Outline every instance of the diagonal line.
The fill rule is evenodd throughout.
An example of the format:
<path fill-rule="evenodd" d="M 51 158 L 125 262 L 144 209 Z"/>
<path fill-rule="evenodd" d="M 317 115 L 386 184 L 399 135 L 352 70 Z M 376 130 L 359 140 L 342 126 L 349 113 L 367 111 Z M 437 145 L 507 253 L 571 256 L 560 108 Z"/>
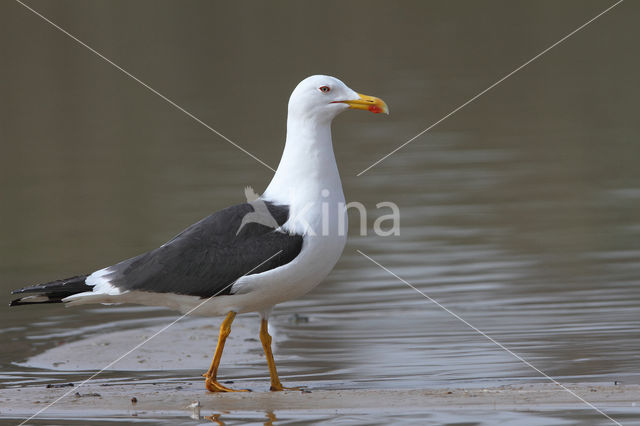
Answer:
<path fill-rule="evenodd" d="M 431 302 L 435 304 L 462 322 L 469 327 L 489 340 L 496 345 L 510 354 L 549 380 L 574 396 L 581 401 L 619 426 L 623 426 L 619 422 L 615 420 L 595 406 L 562 384 L 539 369 L 522 357 L 515 353 L 493 338 L 471 324 L 463 318 L 423 292 L 366 254 L 359 250 L 355 250 L 360 254 L 411 288 L 419 293 Z"/>
<path fill-rule="evenodd" d="M 152 87 L 96 50 L 40 13 L 29 6 L 20 0 L 14 0 L 18 3 L 81 45 L 135 81 L 153 93 L 209 130 L 217 135 L 267 168 L 275 172 L 275 169 L 250 152 L 227 137 L 175 102 Z"/>
<path fill-rule="evenodd" d="M 420 132 L 415 136 L 405 142 L 375 162 L 357 174 L 357 176 L 360 176 L 412 142 L 442 122 L 476 100 L 480 97 L 542 56 L 596 20 L 623 2 L 625 0 L 620 0 L 615 3 L 588 21 L 566 35 L 509 73 L 504 76 L 488 87 L 480 92 L 470 99 L 450 112 L 434 123 Z"/>
<path fill-rule="evenodd" d="M 66 392 L 61 396 L 28 418 L 22 421 L 19 426 L 23 425 L 31 420 L 85 384 L 103 372 L 107 369 L 121 360 L 131 353 L 138 349 L 149 341 L 169 328 L 190 314 L 231 286 L 240 279 L 248 275 L 282 252 L 282 250 L 280 250 L 232 282 L 185 313 L 155 333 L 138 344 L 115 360 L 111 362 L 97 372 L 92 375 L 70 390 Z"/>

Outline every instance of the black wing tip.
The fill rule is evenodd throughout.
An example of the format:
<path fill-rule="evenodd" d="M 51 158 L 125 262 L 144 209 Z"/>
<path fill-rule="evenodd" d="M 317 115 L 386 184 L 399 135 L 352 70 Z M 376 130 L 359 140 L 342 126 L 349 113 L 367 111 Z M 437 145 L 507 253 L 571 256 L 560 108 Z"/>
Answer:
<path fill-rule="evenodd" d="M 79 275 L 72 277 L 17 289 L 11 291 L 11 294 L 25 295 L 11 301 L 9 306 L 16 306 L 47 303 L 62 303 L 62 299 L 75 294 L 91 290 L 93 288 L 84 283 L 88 275 Z"/>
<path fill-rule="evenodd" d="M 51 303 L 63 303 L 61 299 L 51 299 L 44 301 L 35 301 L 31 302 L 27 301 L 23 301 L 23 298 L 13 299 L 9 304 L 9 307 L 17 306 L 30 305 L 38 304 Z"/>
<path fill-rule="evenodd" d="M 67 288 L 70 290 L 75 286 L 84 290 L 86 286 L 85 280 L 90 275 L 76 275 L 76 276 L 48 282 L 46 283 L 34 285 L 12 290 L 11 294 L 34 293 L 45 293 L 62 289 L 66 290 Z"/>
<path fill-rule="evenodd" d="M 15 299 L 10 302 L 9 305 L 10 307 L 24 305 L 28 303 L 26 303 L 21 301 L 21 298 L 17 299 Z"/>

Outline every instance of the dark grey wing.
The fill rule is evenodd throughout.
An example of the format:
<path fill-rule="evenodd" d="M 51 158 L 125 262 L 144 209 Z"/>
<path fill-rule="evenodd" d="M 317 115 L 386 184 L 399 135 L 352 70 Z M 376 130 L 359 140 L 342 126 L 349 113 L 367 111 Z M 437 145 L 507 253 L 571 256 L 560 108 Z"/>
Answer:
<path fill-rule="evenodd" d="M 132 290 L 162 293 L 173 293 L 203 297 L 208 297 L 218 294 L 223 295 L 231 293 L 231 284 L 244 275 L 260 273 L 287 264 L 300 253 L 302 246 L 302 236 L 285 233 L 268 226 L 253 222 L 242 223 L 245 216 L 255 211 L 253 205 L 245 203 L 216 212 L 188 228 L 164 245 L 152 251 L 124 261 L 106 269 L 110 272 L 106 277 L 110 283 L 121 290 Z M 288 219 L 289 207 L 266 203 L 270 214 L 280 226 Z"/>

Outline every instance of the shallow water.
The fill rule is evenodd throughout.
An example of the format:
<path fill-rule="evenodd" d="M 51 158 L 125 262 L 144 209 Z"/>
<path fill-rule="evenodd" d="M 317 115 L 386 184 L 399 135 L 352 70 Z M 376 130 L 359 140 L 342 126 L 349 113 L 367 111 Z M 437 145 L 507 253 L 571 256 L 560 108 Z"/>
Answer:
<path fill-rule="evenodd" d="M 330 7 L 282 3 L 256 7 L 249 15 L 238 5 L 198 4 L 184 9 L 173 3 L 32 3 L 36 8 L 271 165 L 276 166 L 281 150 L 288 93 L 299 79 L 317 72 L 337 75 L 357 90 L 384 98 L 392 109 L 389 118 L 350 111 L 334 123 L 334 142 L 347 198 L 368 206 L 369 236 L 358 236 L 358 217 L 352 212 L 349 244 L 333 274 L 306 298 L 279 306 L 273 321 L 281 376 L 320 388 L 423 388 L 447 386 L 486 386 L 544 380 L 541 375 L 360 254 L 359 249 L 444 306 L 559 381 L 640 382 L 640 184 L 636 75 L 638 70 L 636 4 L 626 2 L 359 178 L 357 173 L 606 7 L 603 2 L 406 3 L 404 9 L 382 2 L 351 2 Z M 262 191 L 272 173 L 14 3 L 0 5 L 0 44 L 9 60 L 0 69 L 2 94 L 0 177 L 0 286 L 8 303 L 11 288 L 91 271 L 155 247 L 211 211 L 242 201 L 245 184 Z M 14 364 L 50 347 L 106 331 L 144 326 L 168 311 L 125 307 L 65 308 L 56 305 L 0 310 L 2 341 L 0 384 L 9 386 L 79 379 L 84 375 L 25 369 Z M 428 418 L 433 423 L 571 424 L 603 420 L 593 413 L 570 412 L 437 413 Z M 388 237 L 374 236 L 371 224 L 385 210 L 374 207 L 381 201 L 394 201 L 401 209 L 401 235 Z M 308 415 L 281 413 L 282 422 L 387 423 L 391 418 L 365 413 L 334 419 L 329 412 Z M 168 371 L 161 374 L 110 372 L 99 377 L 105 381 L 192 380 L 200 374 Z M 263 365 L 239 365 L 227 358 L 222 373 L 239 381 L 267 376 Z M 226 420 L 262 422 L 262 414 L 234 413 Z M 426 413 L 409 413 L 396 421 L 419 423 Z"/>

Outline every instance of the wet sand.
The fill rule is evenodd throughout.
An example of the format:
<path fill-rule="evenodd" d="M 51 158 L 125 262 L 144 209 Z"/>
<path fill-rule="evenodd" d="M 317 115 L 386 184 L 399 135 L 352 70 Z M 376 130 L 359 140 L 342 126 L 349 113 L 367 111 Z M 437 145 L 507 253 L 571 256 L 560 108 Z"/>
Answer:
<path fill-rule="evenodd" d="M 244 411 L 266 412 L 284 410 L 301 413 L 321 410 L 335 412 L 413 410 L 551 410 L 556 409 L 593 410 L 572 394 L 551 383 L 537 383 L 487 388 L 449 388 L 400 390 L 378 389 L 358 389 L 330 390 L 312 387 L 304 391 L 268 392 L 268 381 L 242 381 L 228 386 L 246 386 L 254 391 L 250 393 L 215 394 L 205 391 L 202 379 L 185 380 L 178 383 L 159 379 L 157 383 L 147 381 L 123 383 L 90 382 L 78 388 L 79 381 L 70 385 L 60 382 L 48 388 L 45 384 L 5 388 L 0 393 L 0 416 L 18 418 L 30 416 L 65 395 L 45 412 L 47 418 L 81 419 L 89 414 L 100 417 L 155 417 L 212 415 L 217 412 Z M 217 330 L 209 319 L 193 318 L 179 322 L 109 368 L 122 371 L 205 370 L 208 366 L 210 354 L 216 340 Z M 90 372 L 99 370 L 162 328 L 164 323 L 155 326 L 100 334 L 52 348 L 27 360 L 21 366 L 54 371 L 85 371 Z M 576 394 L 604 410 L 625 408 L 629 411 L 640 413 L 640 385 L 605 383 L 593 384 L 566 384 Z M 257 323 L 254 318 L 238 318 L 224 353 L 236 362 L 261 361 L 260 351 L 248 350 L 260 344 L 256 341 Z M 287 385 L 302 385 L 288 380 Z M 195 402 L 199 409 L 192 407 Z"/>
<path fill-rule="evenodd" d="M 175 319 L 170 317 L 158 320 L 158 325 L 121 331 L 102 333 L 49 349 L 16 365 L 25 367 L 59 371 L 97 371 L 109 366 L 106 370 L 111 371 L 198 370 L 207 371 L 217 340 L 219 319 L 203 318 L 186 318 L 174 324 L 170 328 L 158 333 Z M 258 321 L 251 317 L 240 317 L 234 321 L 231 334 L 226 341 L 223 360 L 235 360 L 226 362 L 243 363 L 259 361 L 263 359 L 261 351 L 249 351 L 261 347 L 258 338 Z M 130 354 L 130 350 L 146 340 L 144 344 Z"/>
<path fill-rule="evenodd" d="M 257 411 L 266 412 L 278 410 L 296 411 L 327 410 L 338 412 L 388 410 L 473 410 L 477 409 L 502 410 L 591 410 L 588 406 L 566 391 L 553 384 L 534 384 L 483 389 L 357 390 L 324 390 L 272 392 L 262 391 L 247 393 L 211 394 L 202 389 L 202 382 L 194 382 L 188 385 L 180 386 L 161 384 L 109 385 L 87 384 L 77 389 L 73 387 L 46 388 L 46 386 L 4 389 L 0 398 L 2 409 L 0 414 L 4 417 L 28 417 L 65 394 L 69 394 L 47 410 L 45 417 L 80 418 L 88 415 L 153 417 L 210 415 L 216 412 L 241 411 Z M 569 384 L 568 388 L 604 411 L 623 408 L 633 411 L 640 410 L 640 385 Z M 265 385 L 248 383 L 249 387 L 260 389 Z"/>

